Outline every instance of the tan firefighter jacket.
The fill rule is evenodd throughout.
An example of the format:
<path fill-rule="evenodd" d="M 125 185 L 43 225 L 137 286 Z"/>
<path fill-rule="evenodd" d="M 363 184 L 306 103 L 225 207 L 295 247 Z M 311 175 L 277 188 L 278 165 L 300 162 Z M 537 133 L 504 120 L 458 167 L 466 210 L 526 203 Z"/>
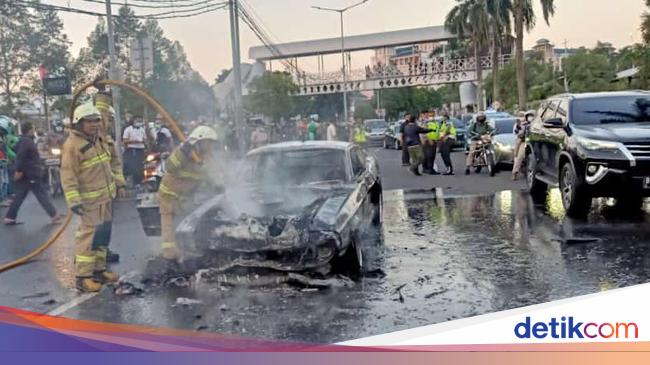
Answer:
<path fill-rule="evenodd" d="M 114 144 L 109 144 L 102 136 L 90 137 L 73 129 L 63 146 L 61 161 L 61 179 L 65 197 L 69 207 L 81 204 L 89 205 L 105 203 L 115 198 L 117 189 L 126 185 L 122 172 L 122 164 L 116 152 Z"/>

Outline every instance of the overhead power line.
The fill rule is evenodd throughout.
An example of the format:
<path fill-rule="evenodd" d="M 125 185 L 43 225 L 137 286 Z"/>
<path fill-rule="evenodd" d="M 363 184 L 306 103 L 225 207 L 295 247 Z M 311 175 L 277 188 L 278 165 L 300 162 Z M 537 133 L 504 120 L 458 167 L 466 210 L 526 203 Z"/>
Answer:
<path fill-rule="evenodd" d="M 126 2 L 113 2 L 112 4 L 116 6 L 127 6 L 133 8 L 160 9 L 178 8 L 179 9 L 194 7 L 205 5 L 212 3 L 217 0 L 186 0 L 190 2 L 185 4 L 183 3 L 150 1 L 145 4 L 132 3 L 124 1 Z M 81 0 L 83 1 L 92 3 L 105 4 L 105 0 Z M 224 1 L 219 1 L 219 4 L 224 4 Z"/>
<path fill-rule="evenodd" d="M 164 19 L 185 18 L 196 16 L 222 9 L 228 6 L 228 2 L 222 1 L 220 2 L 212 3 L 189 9 L 182 9 L 146 14 L 136 14 L 131 17 L 141 19 L 151 19 L 160 20 Z M 95 16 L 106 17 L 105 13 L 70 7 L 61 6 L 50 4 L 30 2 L 23 0 L 11 0 L 12 4 L 20 7 L 37 9 L 42 10 L 52 10 L 64 12 Z M 114 17 L 119 18 L 119 15 L 114 15 Z M 206 0 L 210 2 L 215 0 Z"/>

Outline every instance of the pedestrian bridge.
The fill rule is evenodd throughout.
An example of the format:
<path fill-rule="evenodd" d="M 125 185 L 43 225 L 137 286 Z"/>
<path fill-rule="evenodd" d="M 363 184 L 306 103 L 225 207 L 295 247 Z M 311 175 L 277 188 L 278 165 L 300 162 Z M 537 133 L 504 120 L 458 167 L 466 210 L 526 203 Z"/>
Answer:
<path fill-rule="evenodd" d="M 349 69 L 349 52 L 386 49 L 403 46 L 408 46 L 447 41 L 458 38 L 441 25 L 419 28 L 360 35 L 348 36 L 343 38 L 346 55 L 345 78 L 343 72 L 343 67 L 339 66 L 340 70 L 335 72 L 324 72 L 324 55 L 341 53 L 341 37 L 276 44 L 250 47 L 249 58 L 262 62 L 277 60 L 282 60 L 288 68 L 299 88 L 296 95 L 310 95 L 334 93 L 345 91 L 359 91 L 412 86 L 437 85 L 441 84 L 472 81 L 477 80 L 475 58 L 429 57 L 423 58 L 420 63 L 399 67 L 390 62 L 379 63 L 360 69 Z M 299 58 L 317 56 L 319 61 L 318 72 L 309 73 L 299 69 Z M 492 57 L 486 56 L 479 59 L 481 70 L 491 70 L 493 63 Z M 496 61 L 502 66 L 511 61 L 511 54 L 503 54 Z"/>

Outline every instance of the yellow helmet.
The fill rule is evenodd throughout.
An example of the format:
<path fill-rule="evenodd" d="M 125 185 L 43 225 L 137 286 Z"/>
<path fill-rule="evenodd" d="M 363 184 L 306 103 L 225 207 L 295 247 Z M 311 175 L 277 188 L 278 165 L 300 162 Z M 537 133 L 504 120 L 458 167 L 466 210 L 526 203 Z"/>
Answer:
<path fill-rule="evenodd" d="M 189 138 L 189 142 L 193 144 L 194 143 L 200 140 L 204 140 L 205 139 L 209 140 L 218 141 L 218 135 L 216 131 L 212 128 L 207 126 L 199 126 L 190 133 Z"/>
<path fill-rule="evenodd" d="M 98 110 L 93 104 L 92 102 L 87 102 L 76 107 L 73 117 L 72 121 L 72 125 L 77 125 L 82 119 L 87 118 L 101 118 L 100 112 Z"/>

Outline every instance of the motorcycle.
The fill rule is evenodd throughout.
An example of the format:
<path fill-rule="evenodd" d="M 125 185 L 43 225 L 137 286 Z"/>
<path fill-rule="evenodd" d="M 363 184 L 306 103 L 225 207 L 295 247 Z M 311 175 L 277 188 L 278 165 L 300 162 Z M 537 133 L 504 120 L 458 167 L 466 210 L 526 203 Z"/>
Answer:
<path fill-rule="evenodd" d="M 144 166 L 144 175 L 142 183 L 145 192 L 152 193 L 158 191 L 160 183 L 166 170 L 166 160 L 169 155 L 167 152 L 160 153 L 156 152 L 157 153 L 150 153 L 146 156 Z"/>
<path fill-rule="evenodd" d="M 61 148 L 51 148 L 49 152 L 49 156 L 44 160 L 45 168 L 45 180 L 48 191 L 52 197 L 57 197 L 63 195 L 63 190 L 61 182 L 60 174 L 61 160 Z"/>
<path fill-rule="evenodd" d="M 473 162 L 472 165 L 475 169 L 477 173 L 480 173 L 482 167 L 487 167 L 489 173 L 491 177 L 495 176 L 496 172 L 495 151 L 492 142 L 492 134 L 487 135 L 483 135 L 476 143 L 476 148 L 472 157 Z"/>

